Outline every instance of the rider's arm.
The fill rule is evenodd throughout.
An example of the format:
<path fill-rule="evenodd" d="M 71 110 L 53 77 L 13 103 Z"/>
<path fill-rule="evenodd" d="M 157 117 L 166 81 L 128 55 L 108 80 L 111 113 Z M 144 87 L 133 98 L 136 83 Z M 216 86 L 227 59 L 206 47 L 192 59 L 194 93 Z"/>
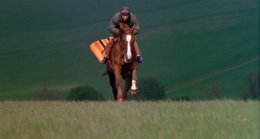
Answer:
<path fill-rule="evenodd" d="M 135 26 L 133 32 L 134 35 L 137 35 L 139 33 L 140 29 L 140 25 L 138 20 L 134 14 L 131 14 L 131 18 L 132 22 Z"/>
<path fill-rule="evenodd" d="M 117 36 L 119 33 L 119 29 L 117 29 L 117 25 L 119 22 L 118 12 L 117 14 L 113 16 L 110 22 L 109 27 L 109 31 L 115 36 Z"/>

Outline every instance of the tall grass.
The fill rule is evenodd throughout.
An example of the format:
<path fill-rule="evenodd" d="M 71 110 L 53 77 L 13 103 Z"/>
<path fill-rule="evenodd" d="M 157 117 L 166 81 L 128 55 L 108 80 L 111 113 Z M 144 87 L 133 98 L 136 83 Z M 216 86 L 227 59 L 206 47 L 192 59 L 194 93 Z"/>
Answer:
<path fill-rule="evenodd" d="M 205 101 L 177 102 L 173 101 L 159 102 L 135 102 L 117 103 L 108 101 L 106 102 L 83 102 L 49 101 L 4 101 L 0 102 L 0 138 L 19 138 L 24 139 L 29 138 L 45 139 L 69 138 L 67 139 L 75 138 L 120 139 L 146 138 L 153 139 L 164 139 L 168 138 L 189 139 L 218 139 L 222 138 L 235 139 L 258 139 L 260 135 L 258 131 L 260 128 L 259 110 L 260 108 L 259 101 L 247 101 L 225 100 L 215 100 L 213 101 Z"/>

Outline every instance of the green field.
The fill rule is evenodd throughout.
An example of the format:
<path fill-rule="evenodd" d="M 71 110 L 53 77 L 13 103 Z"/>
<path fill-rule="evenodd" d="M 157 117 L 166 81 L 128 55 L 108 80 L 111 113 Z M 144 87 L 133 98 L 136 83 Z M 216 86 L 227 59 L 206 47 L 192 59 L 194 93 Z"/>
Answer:
<path fill-rule="evenodd" d="M 83 85 L 91 85 L 107 99 L 112 99 L 112 94 L 106 77 L 102 77 L 101 73 L 105 70 L 105 66 L 100 64 L 90 51 L 89 44 L 94 41 L 109 36 L 108 25 L 110 18 L 124 5 L 129 5 L 132 10 L 138 17 L 141 24 L 141 32 L 139 36 L 139 42 L 144 58 L 144 63 L 140 65 L 139 78 L 153 77 L 159 80 L 165 87 L 167 98 L 187 96 L 194 99 L 209 98 L 213 92 L 224 97 L 241 98 L 249 94 L 248 76 L 254 74 L 259 82 L 259 0 L 235 0 L 231 1 L 219 0 L 203 0 L 197 1 L 187 0 L 183 1 L 179 0 L 150 1 L 144 0 L 124 0 L 120 1 L 92 0 L 48 0 L 9 0 L 1 2 L 0 11 L 0 100 L 29 99 L 36 95 L 39 90 L 48 89 L 60 94 L 60 98 L 65 98 L 69 92 L 71 88 Z"/>
<path fill-rule="evenodd" d="M 55 101 L 1 101 L 0 104 L 0 138 L 7 139 L 25 139 L 29 138 L 46 139 L 58 139 L 56 138 L 69 139 L 73 138 L 82 139 L 90 138 L 93 139 L 134 139 L 195 139 L 259 139 L 260 135 L 259 131 L 260 127 L 260 108 L 259 101 L 247 101 L 225 100 L 215 100 L 213 101 L 208 101 L 178 102 L 174 101 L 154 102 L 129 102 L 119 103 L 107 101 L 103 102 L 77 102 Z"/>

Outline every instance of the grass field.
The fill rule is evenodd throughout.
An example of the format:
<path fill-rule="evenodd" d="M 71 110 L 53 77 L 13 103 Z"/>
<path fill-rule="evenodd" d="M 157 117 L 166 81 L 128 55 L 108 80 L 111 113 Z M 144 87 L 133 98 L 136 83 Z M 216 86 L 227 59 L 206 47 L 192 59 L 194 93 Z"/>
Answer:
<path fill-rule="evenodd" d="M 31 138 L 44 139 L 58 139 L 56 138 L 69 139 L 74 138 L 81 139 L 89 138 L 94 139 L 134 139 L 132 138 L 141 139 L 201 139 L 259 139 L 260 135 L 259 131 L 260 127 L 260 108 L 259 101 L 221 100 L 215 100 L 211 101 L 193 101 L 187 102 L 177 101 L 147 102 L 133 102 L 117 103 L 108 101 L 102 102 L 77 102 L 55 101 L 0 101 L 0 138 L 7 139 L 14 139 L 18 138 L 23 139 Z"/>

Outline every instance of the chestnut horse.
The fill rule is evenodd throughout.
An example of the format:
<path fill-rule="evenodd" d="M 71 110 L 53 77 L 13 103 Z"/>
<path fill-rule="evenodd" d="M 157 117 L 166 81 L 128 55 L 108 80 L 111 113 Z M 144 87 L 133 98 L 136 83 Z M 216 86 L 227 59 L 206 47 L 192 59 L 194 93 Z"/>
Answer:
<path fill-rule="evenodd" d="M 110 85 L 111 86 L 115 101 L 123 101 L 127 100 L 127 95 L 130 88 L 131 88 L 131 94 L 134 95 L 137 93 L 137 71 L 138 65 L 136 59 L 136 53 L 133 45 L 136 40 L 136 36 L 134 36 L 132 32 L 134 28 L 135 27 L 131 28 L 126 24 L 121 23 L 120 25 L 120 29 L 121 35 L 119 35 L 116 39 L 115 37 L 114 43 L 110 51 L 109 57 L 109 61 L 106 67 L 106 72 L 108 73 Z M 125 80 L 124 91 L 123 90 L 123 79 Z"/>

